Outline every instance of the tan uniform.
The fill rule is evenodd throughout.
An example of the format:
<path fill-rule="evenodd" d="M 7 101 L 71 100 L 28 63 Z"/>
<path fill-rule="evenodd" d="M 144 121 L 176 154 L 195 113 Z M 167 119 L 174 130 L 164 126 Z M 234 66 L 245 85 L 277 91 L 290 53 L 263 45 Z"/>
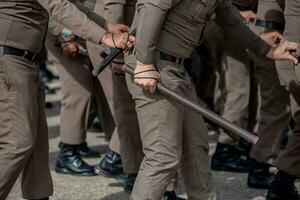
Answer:
<path fill-rule="evenodd" d="M 279 157 L 276 164 L 279 169 L 291 175 L 297 176 L 300 179 L 300 114 L 300 64 L 296 65 L 288 61 L 281 61 L 276 63 L 276 67 L 281 83 L 286 86 L 289 91 L 290 95 L 291 107 L 293 118 L 296 122 L 296 126 L 293 133 L 290 137 L 286 148 L 282 154 Z M 285 6 L 285 20 L 286 22 L 284 36 L 287 40 L 295 42 L 300 42 L 300 0 L 287 0 Z"/>
<path fill-rule="evenodd" d="M 253 131 L 256 120 L 256 115 L 257 99 L 254 98 L 258 96 L 252 93 L 257 92 L 256 85 L 253 81 L 252 76 L 252 67 L 246 49 L 234 38 L 218 29 L 218 27 L 212 25 L 213 29 L 212 30 L 214 35 L 219 34 L 220 39 L 218 48 L 217 60 L 218 58 L 217 69 L 219 77 L 218 82 L 219 98 L 218 105 L 222 116 L 233 123 L 247 129 Z M 223 144 L 234 145 L 241 139 L 235 135 L 228 133 L 221 129 L 218 139 L 218 142 Z M 251 10 L 255 11 L 257 1 L 255 0 L 250 1 L 240 0 L 232 0 L 233 4 L 239 11 Z M 208 42 L 214 42 L 213 40 Z"/>
<path fill-rule="evenodd" d="M 49 29 L 52 33 L 47 35 L 46 44 L 47 49 L 53 57 L 52 59 L 60 65 L 57 68 L 60 79 L 62 90 L 62 102 L 60 120 L 60 135 L 63 143 L 75 145 L 84 143 L 86 140 L 86 132 L 94 116 L 98 115 L 101 119 L 104 130 L 108 138 L 110 138 L 115 127 L 114 121 L 103 92 L 103 90 L 97 79 L 92 76 L 91 71 L 91 64 L 89 58 L 86 56 L 79 56 L 75 58 L 63 55 L 61 48 L 56 45 L 61 32 L 64 27 L 54 19 L 50 20 Z M 91 10 L 95 7 L 90 0 L 82 2 L 83 4 L 79 1 L 72 1 L 72 3 L 80 4 L 87 7 Z M 80 38 L 76 40 L 81 44 L 85 42 Z M 119 150 L 118 146 L 113 148 L 119 153 Z"/>
<path fill-rule="evenodd" d="M 15 182 L 20 173 L 22 172 L 22 191 L 24 199 L 38 199 L 47 197 L 51 195 L 53 191 L 51 178 L 48 165 L 48 141 L 46 119 L 44 109 L 44 95 L 38 80 L 38 66 L 28 59 L 17 56 L 12 56 L 4 53 L 3 46 L 0 46 L 0 56 L 1 78 L 0 91 L 1 95 L 0 108 L 0 125 L 1 123 L 0 136 L 0 199 L 5 199 Z M 60 21 L 72 29 L 79 35 L 96 43 L 98 43 L 106 31 L 88 19 L 87 16 L 80 12 L 71 4 L 65 0 L 31 0 L 27 1 L 17 0 L 3 0 L 0 5 L 0 45 L 8 46 L 29 51 L 33 53 L 38 53 L 41 49 L 43 45 L 43 41 L 46 34 L 48 19 L 47 11 Z M 106 21 L 102 19 L 102 25 Z"/>
<path fill-rule="evenodd" d="M 116 132 L 119 136 L 120 142 L 120 153 L 124 170 L 128 174 L 137 174 L 143 157 L 142 146 L 139 134 L 139 127 L 135 109 L 135 105 L 131 95 L 128 91 L 124 75 L 116 75 L 108 68 L 99 75 L 99 80 L 110 103 L 110 107 L 113 113 L 116 124 Z M 103 13 L 107 20 L 117 23 L 121 23 L 131 25 L 135 9 L 136 0 L 106 0 L 95 7 L 94 12 Z M 110 50 L 103 46 L 99 47 L 89 43 L 88 48 L 89 54 L 94 67 L 102 61 L 102 59 L 99 54 L 105 50 L 108 54 Z"/>
<path fill-rule="evenodd" d="M 209 164 L 207 130 L 201 116 L 179 104 L 172 101 L 159 93 L 150 94 L 133 84 L 131 77 L 127 76 L 126 79 L 129 89 L 135 100 L 143 145 L 143 150 L 145 154 L 131 197 L 134 200 L 141 200 L 146 199 L 157 200 L 161 199 L 167 185 L 176 174 L 177 170 L 181 169 L 188 196 L 192 200 L 212 199 L 216 197 L 211 186 L 211 174 Z M 179 94 L 193 101 L 197 101 L 195 89 L 190 78 L 182 65 L 180 58 L 188 58 L 192 56 L 194 49 L 199 43 L 209 18 L 215 11 L 217 18 L 217 23 L 228 32 L 240 39 L 242 44 L 265 55 L 271 48 L 262 41 L 243 24 L 237 11 L 233 9 L 230 1 L 208 1 L 190 0 L 160 0 L 156 1 L 142 0 L 138 2 L 133 28 L 137 26 L 136 48 L 135 53 L 126 58 L 126 63 L 133 66 L 136 64 L 136 60 L 146 64 L 156 64 L 161 74 L 161 82 Z M 166 54 L 177 58 L 168 60 Z"/>
<path fill-rule="evenodd" d="M 273 164 L 278 155 L 280 150 L 283 133 L 289 122 L 291 116 L 290 111 L 289 95 L 285 88 L 281 86 L 275 68 L 275 62 L 268 59 L 262 58 L 250 52 L 250 56 L 255 66 L 255 77 L 258 81 L 260 92 L 260 107 L 259 112 L 257 134 L 259 138 L 258 142 L 251 148 L 250 156 L 257 161 L 262 163 Z M 280 1 L 276 0 L 259 0 L 257 14 L 257 18 L 266 22 L 269 22 L 270 26 L 269 28 L 251 25 L 253 31 L 254 31 L 258 34 L 275 30 L 281 32 L 280 27 L 284 27 L 284 15 L 283 17 L 284 0 Z"/>

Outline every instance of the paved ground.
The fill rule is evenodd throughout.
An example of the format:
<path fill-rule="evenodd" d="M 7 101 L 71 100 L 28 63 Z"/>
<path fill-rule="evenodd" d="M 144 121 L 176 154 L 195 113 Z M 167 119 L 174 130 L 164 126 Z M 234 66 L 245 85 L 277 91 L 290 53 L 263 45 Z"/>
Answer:
<path fill-rule="evenodd" d="M 60 96 L 59 83 L 54 81 L 50 86 L 57 89 L 57 94 L 53 95 L 47 96 L 47 101 L 54 103 L 54 108 L 47 110 L 49 130 L 50 154 L 50 167 L 54 183 L 54 194 L 51 198 L 51 200 L 126 200 L 130 198 L 126 193 L 125 194 L 119 184 L 113 179 L 109 179 L 101 176 L 91 177 L 83 177 L 55 174 L 54 169 L 55 159 L 58 153 L 59 131 L 59 122 Z M 228 173 L 222 172 L 218 172 L 214 173 L 215 185 L 219 200 L 264 200 L 264 198 L 266 191 L 262 190 L 256 190 L 247 188 L 246 183 L 247 174 Z M 89 133 L 87 139 L 89 146 L 100 151 L 104 154 L 107 149 L 107 144 L 104 140 L 104 133 Z M 20 185 L 18 181 L 9 195 L 8 200 L 17 200 L 21 199 Z M 181 195 L 179 196 L 185 197 L 184 188 L 182 182 L 180 180 L 177 193 Z M 215 136 L 211 132 L 211 137 L 210 145 L 211 149 L 210 154 L 214 151 L 215 144 L 214 140 Z M 87 162 L 91 164 L 95 164 L 99 162 L 101 158 L 97 159 L 88 159 Z M 300 184 L 298 184 L 298 188 L 300 188 Z"/>

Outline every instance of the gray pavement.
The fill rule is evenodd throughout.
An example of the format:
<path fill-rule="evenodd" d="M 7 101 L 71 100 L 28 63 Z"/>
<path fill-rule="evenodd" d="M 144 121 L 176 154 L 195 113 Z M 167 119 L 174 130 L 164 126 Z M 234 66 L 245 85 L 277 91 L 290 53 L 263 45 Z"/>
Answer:
<path fill-rule="evenodd" d="M 129 196 L 123 190 L 117 182 L 113 179 L 106 178 L 101 176 L 89 177 L 83 177 L 57 174 L 54 170 L 55 160 L 58 152 L 59 134 L 59 128 L 60 91 L 59 82 L 57 81 L 50 84 L 51 87 L 57 89 L 57 94 L 47 96 L 47 101 L 54 103 L 54 108 L 45 110 L 47 111 L 47 119 L 49 128 L 50 160 L 49 162 L 54 184 L 54 194 L 51 198 L 51 200 L 128 200 Z M 219 200 L 263 200 L 266 193 L 266 190 L 258 190 L 247 188 L 246 183 L 247 175 L 245 174 L 230 173 L 224 172 L 214 172 L 215 184 Z M 90 147 L 99 151 L 104 154 L 107 150 L 107 143 L 105 140 L 103 133 L 88 133 L 87 141 Z M 17 200 L 21 199 L 20 185 L 19 180 L 12 190 L 7 200 Z M 186 197 L 182 181 L 180 179 L 178 186 L 177 192 L 182 197 Z M 210 133 L 210 156 L 213 152 L 215 147 L 214 133 Z M 94 165 L 98 163 L 101 158 L 97 159 L 91 159 L 85 160 L 90 164 Z M 300 188 L 300 184 L 298 184 L 298 188 Z"/>

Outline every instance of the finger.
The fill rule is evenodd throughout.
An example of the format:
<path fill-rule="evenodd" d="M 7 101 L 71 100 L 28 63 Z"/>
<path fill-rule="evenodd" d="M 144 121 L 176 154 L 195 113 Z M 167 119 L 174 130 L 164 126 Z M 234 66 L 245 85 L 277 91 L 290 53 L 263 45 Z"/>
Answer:
<path fill-rule="evenodd" d="M 150 90 L 150 94 L 151 92 L 152 94 L 156 92 L 156 84 L 148 90 Z"/>
<path fill-rule="evenodd" d="M 298 59 L 293 56 L 289 54 L 285 57 L 287 57 L 287 59 L 291 61 L 296 65 L 298 64 Z"/>
<path fill-rule="evenodd" d="M 281 33 L 277 32 L 276 38 L 282 40 L 283 39 L 283 35 Z"/>
<path fill-rule="evenodd" d="M 78 44 L 77 45 L 77 49 L 82 52 L 87 52 L 86 47 L 85 49 L 82 45 Z"/>
<path fill-rule="evenodd" d="M 284 46 L 285 48 L 285 49 L 290 51 L 293 50 L 297 50 L 298 48 L 298 47 L 297 43 L 289 42 L 287 44 L 286 42 Z"/>
<path fill-rule="evenodd" d="M 133 43 L 134 41 L 135 43 L 135 37 L 131 35 L 130 34 L 128 40 Z"/>
<path fill-rule="evenodd" d="M 125 25 L 120 25 L 120 30 L 123 32 L 129 32 L 129 27 Z"/>

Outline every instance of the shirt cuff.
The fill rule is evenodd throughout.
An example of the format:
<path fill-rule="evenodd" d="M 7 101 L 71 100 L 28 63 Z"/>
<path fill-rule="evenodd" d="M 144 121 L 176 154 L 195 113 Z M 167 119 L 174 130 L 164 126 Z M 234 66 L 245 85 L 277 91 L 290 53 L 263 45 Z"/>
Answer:
<path fill-rule="evenodd" d="M 107 32 L 106 30 L 95 24 L 90 28 L 87 38 L 87 39 L 96 44 L 100 44 L 103 37 Z"/>

